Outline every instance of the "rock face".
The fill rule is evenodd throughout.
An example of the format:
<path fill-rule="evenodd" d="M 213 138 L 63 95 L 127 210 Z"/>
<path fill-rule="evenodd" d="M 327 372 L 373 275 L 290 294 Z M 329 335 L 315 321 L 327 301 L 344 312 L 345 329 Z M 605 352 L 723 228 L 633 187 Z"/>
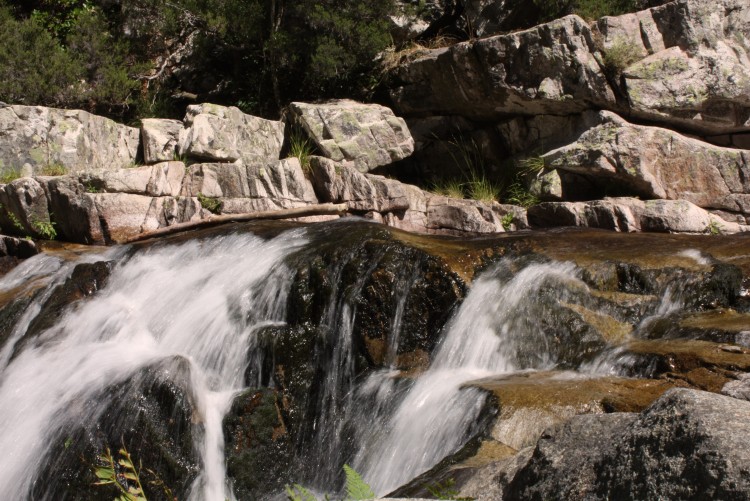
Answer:
<path fill-rule="evenodd" d="M 3 105 L 0 109 L 0 173 L 17 172 L 27 175 L 43 173 L 44 168 L 51 166 L 61 166 L 72 172 L 101 169 L 116 169 L 128 166 L 136 160 L 139 143 L 139 133 L 137 129 L 118 124 L 111 120 L 79 110 L 64 110 L 51 108 L 13 105 Z"/>
<path fill-rule="evenodd" d="M 223 213 L 237 213 L 298 207 L 318 202 L 311 183 L 305 176 L 297 158 L 288 158 L 271 164 L 261 165 L 215 164 L 197 164 L 190 167 L 181 194 L 186 197 L 197 197 L 199 193 L 203 196 L 220 198 Z"/>
<path fill-rule="evenodd" d="M 414 142 L 403 119 L 396 117 L 390 109 L 374 104 L 364 104 L 346 100 L 341 100 L 322 104 L 291 103 L 290 109 L 296 120 L 310 137 L 323 155 L 335 161 L 352 161 L 356 169 L 364 173 L 383 165 L 389 164 L 409 156 L 414 151 Z"/>
<path fill-rule="evenodd" d="M 184 130 L 183 123 L 177 120 L 161 119 L 143 119 L 141 122 L 141 137 L 143 149 L 144 162 L 149 164 L 154 163 L 173 160 L 178 151 L 180 143 L 180 137 Z"/>
<path fill-rule="evenodd" d="M 678 389 L 668 392 L 634 422 L 619 439 L 612 454 L 604 453 L 596 468 L 600 476 L 597 492 L 608 497 L 688 499 L 703 496 L 718 499 L 743 499 L 750 491 L 750 474 L 746 466 L 750 460 L 750 452 L 743 444 L 743 436 L 747 436 L 750 420 L 750 403 L 727 397 L 699 391 Z M 684 482 L 686 476 L 692 481 Z"/>
<path fill-rule="evenodd" d="M 647 231 L 675 233 L 702 233 L 706 234 L 735 233 L 748 230 L 748 226 L 728 222 L 684 200 L 657 200 L 643 201 L 632 198 L 619 197 L 585 202 L 547 202 L 531 207 L 528 211 L 529 224 L 536 227 L 578 226 L 607 229 L 624 232 Z"/>
<path fill-rule="evenodd" d="M 37 238 L 49 238 L 55 236 L 47 234 L 51 229 L 47 198 L 42 185 L 33 178 L 19 178 L 0 188 L 0 226 L 4 231 L 18 235 L 31 235 Z"/>
<path fill-rule="evenodd" d="M 604 36 L 605 53 L 614 46 L 625 47 L 634 54 L 646 56 L 622 69 L 624 89 L 632 112 L 637 116 L 685 125 L 700 130 L 720 132 L 750 127 L 750 6 L 742 0 L 678 0 L 642 12 L 616 17 L 604 17 L 598 23 L 598 29 Z"/>
<path fill-rule="evenodd" d="M 402 84 L 392 89 L 391 95 L 397 111 L 402 115 L 455 114 L 478 120 L 497 119 L 509 114 L 568 114 L 580 112 L 592 106 L 608 108 L 615 105 L 615 97 L 595 56 L 597 51 L 589 25 L 576 15 L 564 18 L 520 32 L 456 44 L 449 48 L 436 49 L 398 69 L 395 77 Z"/>
<path fill-rule="evenodd" d="M 750 175 L 750 151 L 718 147 L 662 128 L 632 125 L 610 112 L 600 112 L 598 116 L 600 124 L 589 128 L 572 144 L 550 151 L 542 156 L 547 167 L 584 176 L 590 181 L 593 197 L 608 190 L 649 199 L 687 200 L 701 207 L 743 212 L 750 186 L 747 180 Z"/>
<path fill-rule="evenodd" d="M 154 165 L 113 171 L 102 171 L 82 174 L 78 179 L 93 192 L 110 192 L 140 194 L 152 196 L 176 196 L 180 195 L 183 180 L 186 170 L 184 163 L 168 161 Z"/>
<path fill-rule="evenodd" d="M 272 162 L 279 159 L 284 137 L 284 125 L 280 122 L 268 120 L 245 114 L 235 107 L 225 107 L 207 103 L 189 106 L 184 121 L 187 129 L 181 137 L 179 150 L 180 154 L 208 161 L 233 162 L 240 160 L 247 164 Z"/>

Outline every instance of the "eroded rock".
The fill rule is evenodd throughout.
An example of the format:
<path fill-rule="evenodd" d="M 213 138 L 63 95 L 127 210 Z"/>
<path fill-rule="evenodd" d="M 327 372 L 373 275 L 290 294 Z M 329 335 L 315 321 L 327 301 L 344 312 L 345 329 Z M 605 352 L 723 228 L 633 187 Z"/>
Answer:
<path fill-rule="evenodd" d="M 406 115 L 443 114 L 457 114 L 468 118 L 484 120 L 500 118 L 504 115 L 573 114 L 594 106 L 607 108 L 615 105 L 615 97 L 595 56 L 597 50 L 588 24 L 577 16 L 569 16 L 519 32 L 460 43 L 447 48 L 436 49 L 396 69 L 396 77 L 401 84 L 390 91 L 398 113 Z"/>
<path fill-rule="evenodd" d="M 264 119 L 245 114 L 235 107 L 227 107 L 205 103 L 188 107 L 184 122 L 187 129 L 180 137 L 179 154 L 208 161 L 225 162 L 234 162 L 240 160 L 246 164 L 259 163 L 263 164 L 278 161 L 284 138 L 284 123 Z"/>
<path fill-rule="evenodd" d="M 180 143 L 180 137 L 184 132 L 183 122 L 177 120 L 148 118 L 141 120 L 141 134 L 144 162 L 148 164 L 174 160 L 177 154 Z"/>
<path fill-rule="evenodd" d="M 395 116 L 389 108 L 375 104 L 365 104 L 347 100 L 339 100 L 322 104 L 292 103 L 289 108 L 297 121 L 313 141 L 322 155 L 335 161 L 351 161 L 357 170 L 364 173 L 407 157 L 414 151 L 414 142 L 403 119 Z"/>
<path fill-rule="evenodd" d="M 116 169 L 128 166 L 136 160 L 139 143 L 139 133 L 137 129 L 118 124 L 109 119 L 78 110 L 64 110 L 39 106 L 3 105 L 0 109 L 0 172 L 6 173 L 15 171 L 25 175 L 38 174 L 49 166 L 61 166 L 71 172 L 105 169 Z"/>

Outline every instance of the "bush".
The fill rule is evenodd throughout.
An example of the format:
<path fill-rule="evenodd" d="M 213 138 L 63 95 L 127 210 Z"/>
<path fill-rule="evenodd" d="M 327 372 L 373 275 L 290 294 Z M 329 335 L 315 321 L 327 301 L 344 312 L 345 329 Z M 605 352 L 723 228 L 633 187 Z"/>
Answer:
<path fill-rule="evenodd" d="M 81 76 L 78 63 L 44 28 L 35 18 L 16 20 L 11 11 L 5 4 L 0 3 L 0 101 L 38 105 L 65 106 L 75 99 L 78 93 L 78 82 Z"/>

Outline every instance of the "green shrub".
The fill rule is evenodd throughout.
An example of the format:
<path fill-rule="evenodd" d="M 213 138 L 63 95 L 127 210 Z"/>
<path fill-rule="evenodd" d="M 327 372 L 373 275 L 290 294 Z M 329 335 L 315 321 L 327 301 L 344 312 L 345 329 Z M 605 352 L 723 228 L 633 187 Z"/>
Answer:
<path fill-rule="evenodd" d="M 67 174 L 67 169 L 64 165 L 57 163 L 52 164 L 45 165 L 40 171 L 41 176 L 61 176 Z"/>
<path fill-rule="evenodd" d="M 17 169 L 10 169 L 0 174 L 0 184 L 7 184 L 21 177 L 21 171 Z"/>
<path fill-rule="evenodd" d="M 56 231 L 54 227 L 55 223 L 50 221 L 32 221 L 31 225 L 37 233 L 38 233 L 46 240 L 54 240 L 57 235 Z"/>
<path fill-rule="evenodd" d="M 634 41 L 621 37 L 616 39 L 610 47 L 604 50 L 603 58 L 606 69 L 615 74 L 619 74 L 629 66 L 641 58 L 641 49 Z"/>
<path fill-rule="evenodd" d="M 222 206 L 222 202 L 216 197 L 210 197 L 206 196 L 201 193 L 198 193 L 197 196 L 199 202 L 203 208 L 214 214 L 218 214 L 221 213 Z"/>
<path fill-rule="evenodd" d="M 71 53 L 67 52 L 44 28 L 35 18 L 16 20 L 7 6 L 0 2 L 0 101 L 36 105 L 65 106 L 74 100 L 78 92 L 78 83 L 82 75 L 78 63 Z"/>

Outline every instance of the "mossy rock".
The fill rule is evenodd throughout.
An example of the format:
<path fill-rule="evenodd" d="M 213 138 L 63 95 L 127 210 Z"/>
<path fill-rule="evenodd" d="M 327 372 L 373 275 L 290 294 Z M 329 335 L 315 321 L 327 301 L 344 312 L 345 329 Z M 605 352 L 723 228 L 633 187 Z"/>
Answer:
<path fill-rule="evenodd" d="M 227 475 L 232 481 L 235 493 L 239 499 L 261 499 L 264 495 L 281 490 L 287 482 L 289 465 L 292 457 L 292 443 L 282 416 L 282 405 L 280 393 L 272 389 L 247 389 L 235 398 L 230 409 L 223 422 L 223 427 L 226 444 Z"/>

